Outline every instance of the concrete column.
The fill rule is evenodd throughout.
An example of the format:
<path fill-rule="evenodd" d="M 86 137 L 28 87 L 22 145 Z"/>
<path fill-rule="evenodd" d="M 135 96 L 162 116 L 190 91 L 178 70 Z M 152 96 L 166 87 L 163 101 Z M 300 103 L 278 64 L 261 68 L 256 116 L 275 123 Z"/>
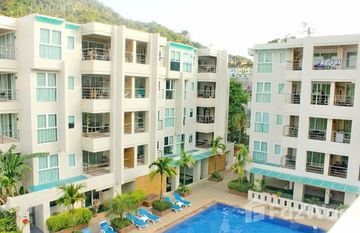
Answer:
<path fill-rule="evenodd" d="M 134 40 L 132 41 L 133 45 L 133 63 L 136 63 L 136 56 L 137 58 L 136 53 L 136 41 Z"/>
<path fill-rule="evenodd" d="M 135 98 L 136 97 L 135 94 L 136 96 L 135 85 L 135 77 L 132 76 L 131 79 L 131 94 L 130 92 L 131 98 Z"/>
<path fill-rule="evenodd" d="M 180 183 L 180 167 L 176 167 L 176 176 L 173 176 L 171 179 L 171 190 L 174 191 L 179 187 Z"/>
<path fill-rule="evenodd" d="M 193 169 L 193 183 L 194 183 L 200 180 L 201 174 L 201 160 L 199 160 L 195 162 Z"/>
<path fill-rule="evenodd" d="M 50 206 L 48 202 L 47 202 L 35 207 L 35 217 L 36 227 L 43 231 L 44 233 L 48 233 L 48 230 L 46 225 L 46 221 L 50 216 Z"/>
<path fill-rule="evenodd" d="M 324 202 L 325 204 L 329 204 L 330 200 L 330 189 L 325 189 L 325 195 Z"/>
<path fill-rule="evenodd" d="M 357 197 L 356 194 L 352 193 L 347 193 L 349 192 L 345 193 L 344 198 L 344 204 L 349 206 L 355 201 Z"/>
<path fill-rule="evenodd" d="M 325 152 L 324 165 L 324 173 L 325 175 L 329 174 L 329 166 L 330 158 L 330 154 L 326 153 Z"/>
<path fill-rule="evenodd" d="M 208 176 L 208 159 L 204 159 L 202 160 L 201 161 L 201 177 L 203 178 L 207 178 Z"/>
<path fill-rule="evenodd" d="M 304 189 L 304 185 L 300 183 L 294 183 L 293 196 L 293 200 L 297 201 L 301 201 L 301 202 L 303 201 Z"/>
<path fill-rule="evenodd" d="M 331 141 L 332 125 L 332 119 L 327 119 L 327 123 L 326 134 L 326 141 L 329 141 L 327 142 Z"/>
<path fill-rule="evenodd" d="M 329 105 L 332 106 L 334 104 L 335 90 L 335 82 L 331 82 L 330 91 L 329 101 Z"/>

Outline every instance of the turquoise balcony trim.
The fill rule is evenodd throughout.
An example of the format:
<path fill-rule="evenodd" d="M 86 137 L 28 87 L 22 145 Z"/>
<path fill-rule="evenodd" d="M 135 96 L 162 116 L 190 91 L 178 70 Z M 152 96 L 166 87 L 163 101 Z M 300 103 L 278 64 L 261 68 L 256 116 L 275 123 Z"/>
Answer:
<path fill-rule="evenodd" d="M 36 15 L 35 16 L 35 20 L 39 22 L 47 23 L 55 25 L 61 25 L 66 20 L 60 19 L 58 19 L 44 16 Z"/>
<path fill-rule="evenodd" d="M 59 185 L 63 184 L 67 184 L 76 182 L 81 181 L 87 179 L 87 177 L 83 176 L 78 176 L 69 178 L 61 180 L 60 180 L 53 182 L 45 184 L 31 186 L 30 188 L 30 192 L 35 192 L 49 189 L 57 187 Z"/>
<path fill-rule="evenodd" d="M 194 49 L 192 46 L 178 43 L 172 42 L 169 43 L 170 47 L 171 47 L 179 49 L 188 50 L 193 51 Z"/>
<path fill-rule="evenodd" d="M 66 23 L 65 26 L 66 29 L 75 30 L 79 30 L 80 29 L 80 25 L 70 23 Z"/>
<path fill-rule="evenodd" d="M 360 187 L 355 186 L 351 185 L 334 182 L 306 177 L 293 175 L 286 173 L 279 172 L 253 167 L 249 170 L 250 173 L 262 175 L 279 179 L 293 182 L 302 183 L 308 185 L 316 186 L 320 187 L 339 191 L 344 192 L 359 194 L 360 194 Z"/>
<path fill-rule="evenodd" d="M 214 156 L 211 151 L 211 149 L 200 150 L 198 149 L 193 149 L 186 152 L 190 154 L 193 156 L 194 161 L 198 161 L 201 160 Z M 166 157 L 170 157 L 174 159 L 174 160 L 171 165 L 173 167 L 177 167 L 178 165 L 178 161 L 180 158 L 180 154 L 172 154 L 170 155 L 166 155 Z"/>

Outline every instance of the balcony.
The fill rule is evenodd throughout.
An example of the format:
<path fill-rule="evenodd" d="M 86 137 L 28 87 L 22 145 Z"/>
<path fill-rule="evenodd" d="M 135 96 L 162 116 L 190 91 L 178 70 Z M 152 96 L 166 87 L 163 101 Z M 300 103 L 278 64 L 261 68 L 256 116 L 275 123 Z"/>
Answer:
<path fill-rule="evenodd" d="M 293 48 L 291 52 L 292 54 L 289 60 L 288 59 L 287 69 L 293 71 L 300 71 L 302 70 L 303 54 L 303 48 Z"/>
<path fill-rule="evenodd" d="M 298 136 L 298 127 L 293 126 L 289 125 L 285 125 L 283 128 L 283 136 L 292 137 L 297 138 Z"/>
<path fill-rule="evenodd" d="M 127 98 L 148 98 L 147 83 L 147 78 L 143 77 L 136 77 L 126 76 L 125 78 L 125 82 L 124 97 Z"/>
<path fill-rule="evenodd" d="M 93 153 L 88 151 L 83 151 L 83 172 L 91 176 L 97 176 L 102 175 L 108 173 L 110 173 L 110 151 L 105 151 L 97 152 Z"/>
<path fill-rule="evenodd" d="M 197 93 L 197 98 L 215 98 L 215 90 L 198 90 Z"/>
<path fill-rule="evenodd" d="M 94 114 L 88 113 L 83 113 L 83 117 L 82 115 L 83 120 L 83 124 L 82 129 L 84 138 L 85 137 L 91 137 L 93 138 L 106 137 L 110 136 L 110 123 L 109 125 L 110 119 L 110 114 L 108 113 L 98 113 Z"/>
<path fill-rule="evenodd" d="M 214 137 L 214 133 L 206 133 L 196 132 L 196 141 L 195 143 L 196 147 L 203 148 L 209 148 L 211 147 L 211 143 Z"/>
<path fill-rule="evenodd" d="M 320 46 L 314 47 L 313 66 L 313 70 L 341 70 L 356 69 L 357 61 L 357 55 L 358 45 L 342 45 L 340 46 Z"/>
<path fill-rule="evenodd" d="M 291 60 L 293 61 L 288 61 L 287 64 L 287 69 L 293 71 L 301 71 L 302 69 L 302 60 Z"/>
<path fill-rule="evenodd" d="M 212 56 L 199 56 L 198 61 L 198 73 L 216 73 L 217 63 L 217 58 Z"/>
<path fill-rule="evenodd" d="M 329 99 L 330 95 L 328 94 L 312 94 L 311 97 L 311 104 L 314 105 L 328 105 L 329 103 Z"/>
<path fill-rule="evenodd" d="M 330 154 L 329 167 L 329 171 L 328 175 L 331 176 L 342 178 L 346 178 L 347 177 L 348 165 L 348 157 L 339 155 Z"/>
<path fill-rule="evenodd" d="M 301 94 L 302 93 L 291 93 L 289 94 L 285 94 L 285 103 L 288 104 L 300 104 Z"/>
<path fill-rule="evenodd" d="M 326 140 L 327 126 L 327 119 L 323 118 L 319 118 L 311 117 L 309 119 L 309 128 L 308 137 L 309 139 L 325 141 Z"/>
<path fill-rule="evenodd" d="M 325 141 L 326 139 L 326 130 L 313 129 L 309 129 L 308 139 L 309 137 L 309 139 L 318 140 Z"/>
<path fill-rule="evenodd" d="M 108 87 L 82 87 L 82 99 L 110 99 L 110 88 Z"/>
<path fill-rule="evenodd" d="M 0 102 L 9 102 L 17 100 L 17 93 L 18 95 L 16 88 L 16 78 L 14 73 L 0 73 Z"/>
<path fill-rule="evenodd" d="M 317 163 L 313 163 L 307 162 L 306 167 L 306 172 L 308 172 L 322 174 L 324 173 L 324 164 Z"/>
<path fill-rule="evenodd" d="M 146 125 L 146 112 L 140 111 L 138 112 L 125 112 L 124 115 L 124 134 L 131 134 L 142 133 L 147 132 Z M 133 123 L 132 120 L 134 117 L 135 121 Z"/>
<path fill-rule="evenodd" d="M 144 64 L 146 64 L 148 63 L 147 59 L 148 55 L 148 43 L 139 41 L 132 40 L 130 39 L 126 39 L 125 52 L 125 62 L 128 63 Z"/>
<path fill-rule="evenodd" d="M 281 167 L 289 169 L 295 170 L 296 164 L 296 156 L 297 150 L 294 148 L 287 148 L 287 154 L 281 157 Z"/>
<path fill-rule="evenodd" d="M 124 167 L 125 169 L 134 168 L 135 166 L 134 161 L 135 156 L 135 152 L 134 147 L 129 147 L 131 148 L 125 148 L 124 151 Z"/>
<path fill-rule="evenodd" d="M 352 122 L 351 120 L 347 120 L 333 119 L 332 124 L 332 129 L 331 138 L 332 142 L 345 143 L 350 143 L 351 137 L 351 132 Z"/>
<path fill-rule="evenodd" d="M 109 61 L 110 61 L 110 49 L 106 48 L 97 48 L 93 47 L 95 48 L 83 48 L 82 51 L 82 60 L 86 61 L 89 60 Z"/>
<path fill-rule="evenodd" d="M 0 102 L 10 102 L 15 101 L 17 100 L 18 90 L 12 89 L 2 89 L 0 86 Z"/>
<path fill-rule="evenodd" d="M 335 106 L 341 106 L 352 107 L 354 103 L 354 95 L 355 85 L 354 83 L 346 82 L 336 82 L 335 84 L 334 103 Z"/>
<path fill-rule="evenodd" d="M 216 117 L 212 116 L 198 115 L 197 116 L 197 123 L 209 124 L 213 124 L 215 120 L 213 119 Z"/>

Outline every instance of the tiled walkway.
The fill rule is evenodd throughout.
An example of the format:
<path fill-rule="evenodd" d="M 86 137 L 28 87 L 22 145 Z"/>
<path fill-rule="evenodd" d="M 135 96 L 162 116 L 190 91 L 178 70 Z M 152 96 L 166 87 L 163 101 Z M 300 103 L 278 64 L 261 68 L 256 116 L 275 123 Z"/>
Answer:
<path fill-rule="evenodd" d="M 188 208 L 183 208 L 182 212 L 168 214 L 162 217 L 160 222 L 154 225 L 150 223 L 148 228 L 141 230 L 135 230 L 132 232 L 141 232 L 145 233 L 162 232 L 168 227 L 178 221 L 180 221 L 196 213 L 196 211 L 202 210 L 204 206 L 214 202 L 222 202 L 226 204 L 260 212 L 287 219 L 294 219 L 294 221 L 308 225 L 314 226 L 315 225 L 326 230 L 330 229 L 334 222 L 318 219 L 309 219 L 303 216 L 292 217 L 289 212 L 281 211 L 278 209 L 269 209 L 269 207 L 265 205 L 260 205 L 257 203 L 252 203 L 248 202 L 246 197 L 230 194 L 227 189 L 227 182 L 232 179 L 231 174 L 225 174 L 225 179 L 221 182 L 217 183 L 206 180 L 201 181 L 191 187 L 193 193 L 185 198 L 192 202 L 192 207 Z M 91 221 L 90 225 L 92 232 L 96 233 L 99 232 L 98 223 L 104 219 L 96 218 Z"/>

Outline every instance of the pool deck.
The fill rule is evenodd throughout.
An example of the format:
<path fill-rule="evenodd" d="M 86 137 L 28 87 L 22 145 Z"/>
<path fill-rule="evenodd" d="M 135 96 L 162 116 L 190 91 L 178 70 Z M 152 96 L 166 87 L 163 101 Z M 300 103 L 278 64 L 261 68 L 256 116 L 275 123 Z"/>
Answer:
<path fill-rule="evenodd" d="M 224 173 L 224 180 L 218 183 L 206 180 L 203 180 L 191 186 L 192 194 L 185 198 L 192 202 L 192 206 L 188 208 L 183 208 L 183 210 L 177 213 L 173 212 L 161 217 L 161 221 L 155 224 L 149 224 L 149 227 L 142 230 L 137 229 L 131 232 L 139 232 L 148 233 L 161 232 L 191 216 L 213 204 L 219 202 L 241 208 L 285 219 L 293 220 L 296 222 L 311 226 L 315 225 L 327 231 L 328 231 L 335 222 L 321 219 L 311 218 L 296 214 L 291 214 L 291 212 L 272 207 L 254 202 L 249 202 L 245 196 L 241 196 L 229 193 L 227 187 L 227 182 L 234 178 L 231 173 Z M 91 232 L 99 232 L 98 224 L 103 218 L 99 217 L 97 218 L 93 218 L 90 224 Z"/>

